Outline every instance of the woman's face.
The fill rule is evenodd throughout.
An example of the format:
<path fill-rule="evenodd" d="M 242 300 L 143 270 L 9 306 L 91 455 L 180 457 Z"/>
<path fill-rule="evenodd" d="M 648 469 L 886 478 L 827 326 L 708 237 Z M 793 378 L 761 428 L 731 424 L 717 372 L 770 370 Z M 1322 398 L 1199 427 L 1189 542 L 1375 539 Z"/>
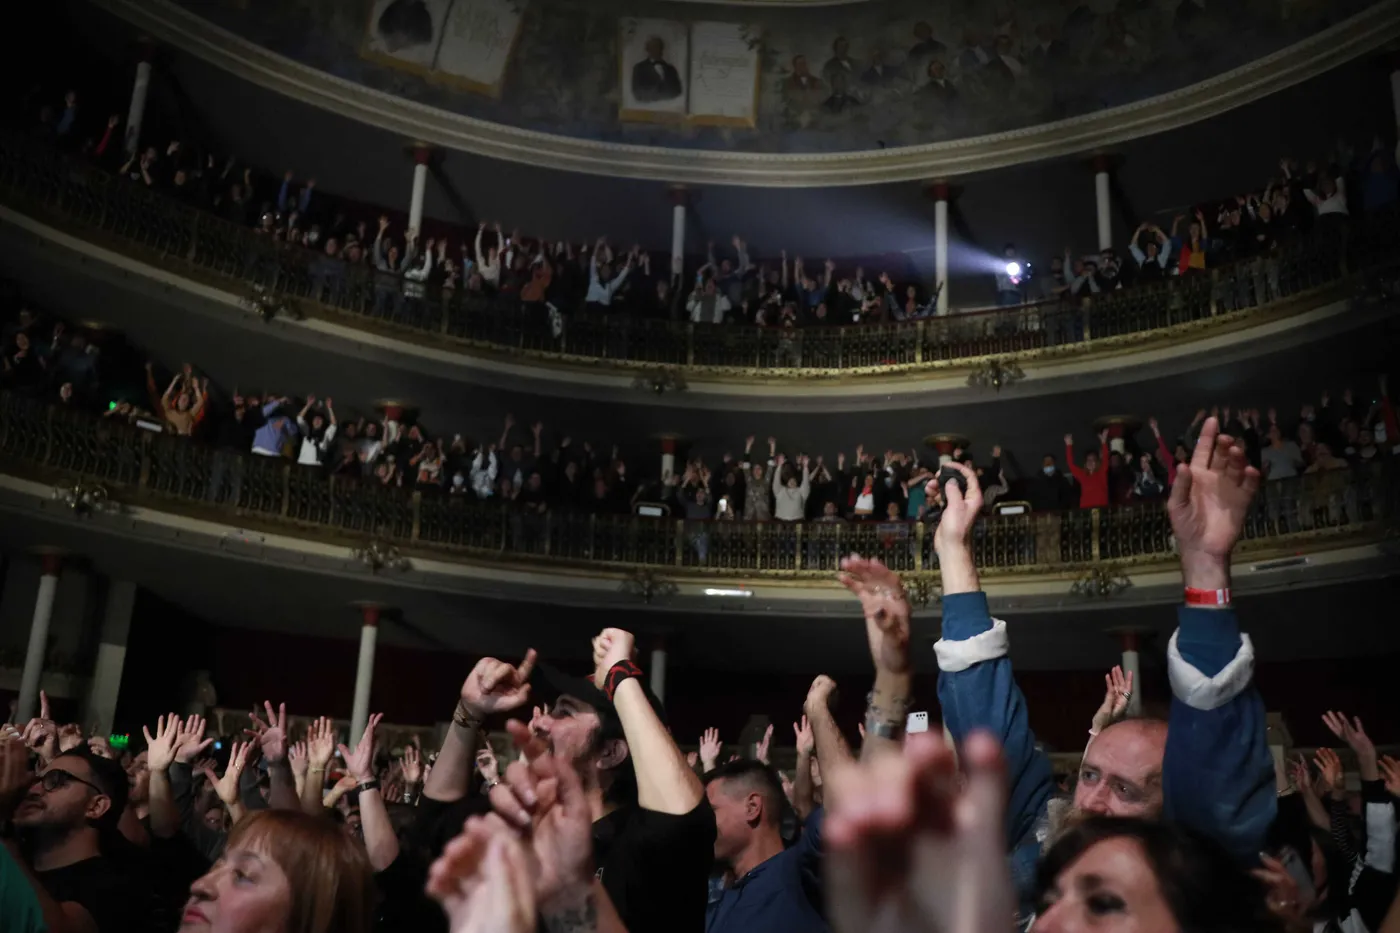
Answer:
<path fill-rule="evenodd" d="M 289 881 L 281 868 L 271 857 L 252 849 L 240 847 L 226 851 L 221 859 L 201 878 L 191 886 L 191 897 L 187 902 L 179 929 L 180 933 L 260 933 L 271 930 L 285 930 L 288 924 L 292 898 Z"/>
<path fill-rule="evenodd" d="M 1092 846 L 1065 868 L 1045 896 L 1035 924 L 1036 933 L 1078 933 L 1083 930 L 1104 933 L 1173 933 L 1180 928 L 1163 896 L 1152 868 L 1138 843 L 1132 839 L 1118 837 L 1103 840 Z"/>

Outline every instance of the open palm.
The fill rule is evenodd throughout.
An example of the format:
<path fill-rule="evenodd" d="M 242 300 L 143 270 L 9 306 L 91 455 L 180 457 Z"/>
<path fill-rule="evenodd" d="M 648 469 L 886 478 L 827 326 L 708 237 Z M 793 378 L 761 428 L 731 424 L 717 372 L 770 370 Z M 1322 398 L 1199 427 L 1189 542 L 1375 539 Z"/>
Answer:
<path fill-rule="evenodd" d="M 1243 449 L 1229 436 L 1220 433 L 1218 420 L 1214 417 L 1206 419 L 1189 464 L 1179 469 L 1168 504 L 1168 513 L 1181 554 L 1196 553 L 1218 559 L 1227 558 L 1241 533 L 1248 507 L 1259 487 L 1261 473 L 1247 462 Z"/>

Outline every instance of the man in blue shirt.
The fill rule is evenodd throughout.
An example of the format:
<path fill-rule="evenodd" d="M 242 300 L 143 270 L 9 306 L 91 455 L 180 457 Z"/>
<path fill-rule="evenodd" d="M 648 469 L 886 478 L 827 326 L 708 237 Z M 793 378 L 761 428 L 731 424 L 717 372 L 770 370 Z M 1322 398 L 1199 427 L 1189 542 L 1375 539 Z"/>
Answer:
<path fill-rule="evenodd" d="M 748 758 L 727 763 L 706 775 L 706 794 L 716 816 L 715 857 L 730 868 L 734 880 L 707 908 L 706 933 L 766 933 L 826 933 L 828 928 L 820 909 L 822 894 L 820 881 L 822 809 L 815 810 L 806 821 L 800 839 L 790 848 L 784 848 L 780 826 L 785 793 L 774 771 L 766 764 Z"/>

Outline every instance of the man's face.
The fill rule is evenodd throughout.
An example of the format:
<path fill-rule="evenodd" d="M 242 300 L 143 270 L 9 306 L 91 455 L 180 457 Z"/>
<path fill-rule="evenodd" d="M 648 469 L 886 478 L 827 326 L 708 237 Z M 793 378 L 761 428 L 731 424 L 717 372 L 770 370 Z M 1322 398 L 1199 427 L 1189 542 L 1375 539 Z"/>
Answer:
<path fill-rule="evenodd" d="M 658 37 L 653 37 L 647 40 L 645 48 L 648 57 L 653 60 L 661 60 L 664 55 L 664 42 Z"/>
<path fill-rule="evenodd" d="M 716 836 L 714 854 L 717 859 L 724 860 L 732 859 L 743 851 L 748 843 L 761 816 L 762 809 L 761 798 L 756 794 L 744 792 L 744 788 L 734 781 L 725 779 L 716 779 L 706 786 L 706 796 L 714 812 L 716 825 Z"/>
<path fill-rule="evenodd" d="M 1159 244 L 1155 239 L 1147 242 L 1145 253 L 1149 259 L 1153 259 L 1157 257 L 1159 250 Z"/>
<path fill-rule="evenodd" d="M 928 64 L 927 73 L 930 78 L 934 80 L 941 81 L 945 79 L 946 75 L 946 66 L 940 59 L 934 59 Z"/>
<path fill-rule="evenodd" d="M 599 757 L 601 746 L 599 739 L 602 726 L 600 717 L 591 705 L 568 695 L 562 695 L 535 724 L 535 733 L 547 742 L 551 753 L 574 763 L 581 773 Z"/>
<path fill-rule="evenodd" d="M 837 507 L 835 503 L 831 501 L 826 501 L 823 506 L 823 514 L 827 517 L 835 517 L 837 514 Z"/>
<path fill-rule="evenodd" d="M 796 56 L 793 61 L 793 70 L 795 75 L 805 77 L 809 75 L 809 67 L 805 56 Z"/>
<path fill-rule="evenodd" d="M 1160 814 L 1163 800 L 1161 775 L 1167 730 L 1166 723 L 1150 720 L 1128 720 L 1107 728 L 1091 742 L 1085 753 L 1075 791 L 1073 816 L 1100 815 L 1119 817 L 1154 817 Z"/>
<path fill-rule="evenodd" d="M 133 803 L 143 803 L 147 801 L 149 796 L 149 769 L 147 763 L 147 754 L 143 751 L 133 759 L 127 767 L 127 771 L 130 790 L 128 799 Z"/>
<path fill-rule="evenodd" d="M 81 828 L 88 820 L 98 819 L 110 808 L 111 799 L 88 784 L 95 784 L 94 775 L 87 761 L 80 757 L 71 755 L 59 755 L 43 768 L 39 776 L 26 793 L 14 815 L 14 824 L 21 829 L 70 830 Z M 46 789 L 51 782 L 53 789 Z"/>

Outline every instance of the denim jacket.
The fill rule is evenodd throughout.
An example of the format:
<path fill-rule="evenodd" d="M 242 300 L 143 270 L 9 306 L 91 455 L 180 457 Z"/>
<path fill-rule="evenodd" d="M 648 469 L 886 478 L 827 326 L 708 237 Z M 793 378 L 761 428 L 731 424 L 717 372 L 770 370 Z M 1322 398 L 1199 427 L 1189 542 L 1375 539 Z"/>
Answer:
<path fill-rule="evenodd" d="M 1214 837 L 1242 860 L 1256 860 L 1276 811 L 1275 776 L 1266 735 L 1266 711 L 1252 683 L 1253 653 L 1249 638 L 1241 634 L 1233 611 L 1182 607 L 1168 650 L 1168 669 L 1173 695 L 1163 769 L 1164 815 Z M 1009 642 L 1005 621 L 991 619 L 985 592 L 948 595 L 943 600 L 943 636 L 934 646 L 940 670 L 938 693 L 946 727 L 958 744 L 974 729 L 988 730 L 1003 743 L 1008 779 L 1007 846 L 1023 918 L 1033 910 L 1035 873 L 1054 790 L 1051 766 L 1031 731 L 1024 697 L 1014 679 L 1008 654 Z"/>

